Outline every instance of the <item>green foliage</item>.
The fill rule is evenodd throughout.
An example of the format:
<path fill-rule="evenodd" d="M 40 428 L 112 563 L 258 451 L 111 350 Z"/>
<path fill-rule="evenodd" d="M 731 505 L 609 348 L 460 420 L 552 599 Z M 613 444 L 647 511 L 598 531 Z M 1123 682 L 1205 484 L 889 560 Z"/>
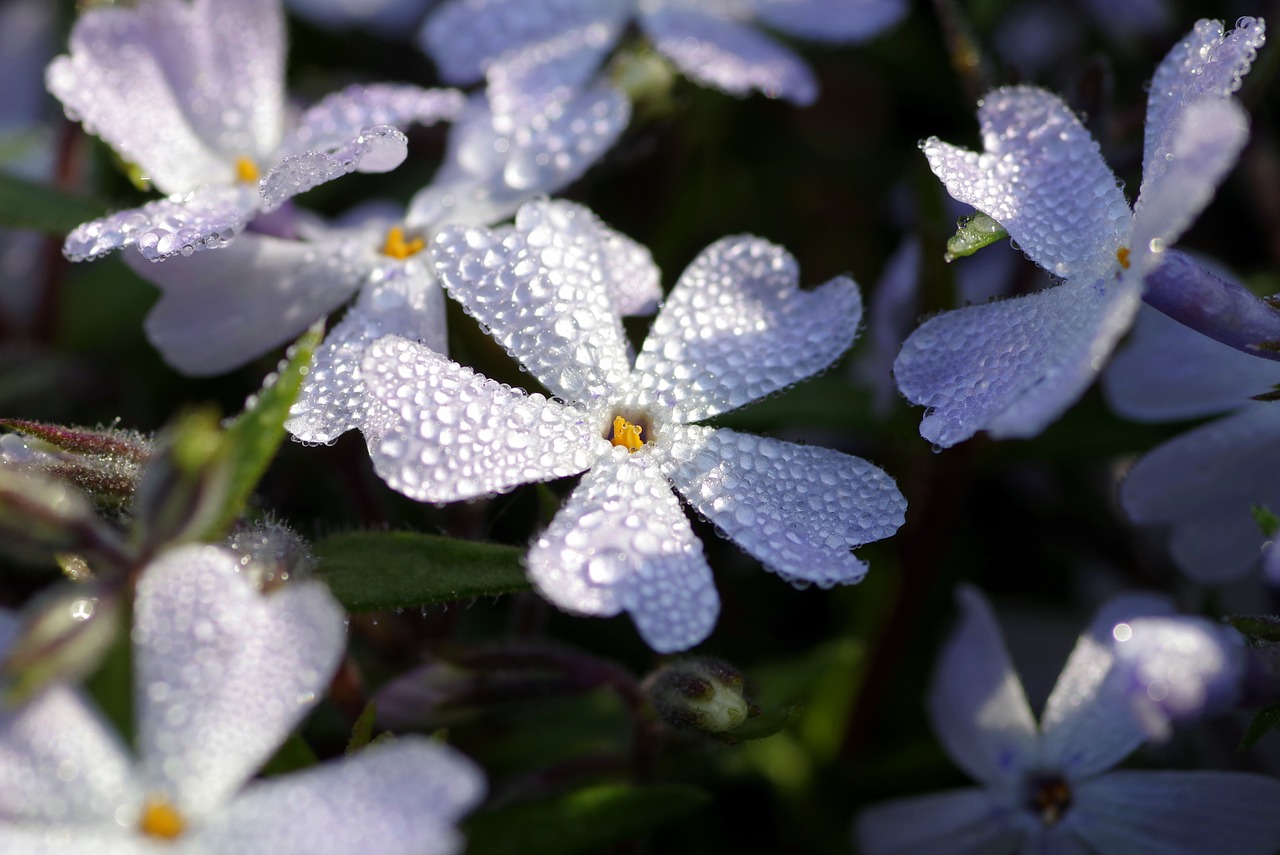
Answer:
<path fill-rule="evenodd" d="M 477 815 L 465 824 L 468 840 L 467 852 L 471 855 L 564 855 L 597 851 L 602 847 L 624 841 L 684 817 L 709 804 L 712 798 L 703 790 L 687 785 L 667 785 L 640 787 L 623 784 L 607 784 L 587 787 L 546 801 L 520 805 Z"/>
<path fill-rule="evenodd" d="M 973 215 L 962 217 L 957 221 L 957 231 L 947 242 L 947 250 L 943 257 L 949 262 L 958 258 L 970 256 L 979 250 L 1008 237 L 1007 231 L 995 220 L 983 213 L 978 212 Z"/>
<path fill-rule="evenodd" d="M 1257 524 L 1265 537 L 1270 538 L 1275 536 L 1280 529 L 1280 516 L 1277 516 L 1271 509 L 1264 505 L 1255 505 L 1250 508 Z"/>
<path fill-rule="evenodd" d="M 1227 617 L 1228 622 L 1243 634 L 1253 640 L 1261 642 L 1280 642 L 1280 616 L 1272 615 L 1239 615 Z"/>
<path fill-rule="evenodd" d="M 57 235 L 65 234 L 84 222 L 103 216 L 106 212 L 105 206 L 94 200 L 63 193 L 48 186 L 26 181 L 0 172 L 0 227 L 31 230 Z"/>
<path fill-rule="evenodd" d="M 314 550 L 321 563 L 315 573 L 326 580 L 337 597 L 349 611 L 358 612 L 420 606 L 515 592 L 529 588 L 521 562 L 523 549 L 408 532 L 352 532 L 321 539 Z"/>
<path fill-rule="evenodd" d="M 1272 730 L 1280 726 L 1280 703 L 1260 709 L 1254 716 L 1237 749 L 1243 751 L 1251 747 Z"/>

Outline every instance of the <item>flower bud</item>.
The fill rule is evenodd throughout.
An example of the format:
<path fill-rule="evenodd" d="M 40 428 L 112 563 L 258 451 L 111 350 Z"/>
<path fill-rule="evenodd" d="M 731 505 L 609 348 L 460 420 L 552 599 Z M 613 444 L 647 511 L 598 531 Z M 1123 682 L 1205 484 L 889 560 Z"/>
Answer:
<path fill-rule="evenodd" d="M 713 734 L 727 733 L 737 729 L 750 717 L 758 713 L 758 709 L 744 697 L 743 676 L 724 661 L 708 658 L 692 658 L 666 664 L 646 678 L 643 688 L 661 718 L 673 727 L 698 729 Z"/>
<path fill-rule="evenodd" d="M 306 540 L 283 524 L 265 521 L 236 530 L 227 538 L 226 545 L 239 558 L 240 572 L 248 577 L 259 590 L 270 590 L 294 577 L 310 575 L 317 562 Z"/>
<path fill-rule="evenodd" d="M 230 474 L 228 462 L 230 446 L 215 414 L 206 409 L 183 415 L 160 436 L 157 447 L 139 482 L 133 508 L 135 523 L 134 535 L 143 552 L 154 552 L 165 546 L 203 538 L 220 514 L 228 488 Z"/>
<path fill-rule="evenodd" d="M 70 428 L 30 421 L 9 419 L 0 421 L 0 425 L 16 432 L 0 436 L 0 464 L 11 469 L 49 476 L 76 486 L 101 505 L 121 506 L 131 499 L 143 466 L 152 453 L 152 442 L 136 432 L 108 429 Z"/>

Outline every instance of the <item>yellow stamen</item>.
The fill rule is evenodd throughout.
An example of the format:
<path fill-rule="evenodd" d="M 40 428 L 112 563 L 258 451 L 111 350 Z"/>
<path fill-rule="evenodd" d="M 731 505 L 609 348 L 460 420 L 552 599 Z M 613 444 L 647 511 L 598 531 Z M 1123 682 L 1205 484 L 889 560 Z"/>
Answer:
<path fill-rule="evenodd" d="M 633 452 L 641 448 L 645 442 L 641 438 L 643 428 L 639 425 L 632 424 L 621 416 L 616 416 L 613 423 L 613 434 L 610 440 L 613 446 L 621 446 L 626 448 L 629 452 Z"/>
<path fill-rule="evenodd" d="M 257 183 L 260 179 L 260 173 L 255 163 L 249 158 L 245 156 L 240 156 L 236 162 L 236 171 L 238 180 L 245 183 Z"/>
<path fill-rule="evenodd" d="M 1127 269 L 1130 267 L 1130 249 L 1127 247 L 1120 247 L 1116 253 L 1116 257 L 1122 268 Z"/>
<path fill-rule="evenodd" d="M 139 825 L 139 829 L 144 835 L 164 840 L 173 840 L 181 836 L 185 831 L 186 823 L 180 812 L 164 798 L 148 798 L 144 805 Z"/>
<path fill-rule="evenodd" d="M 425 248 L 426 242 L 422 237 L 416 237 L 406 241 L 404 230 L 400 225 L 390 228 L 381 251 L 384 255 L 403 260 L 419 252 Z"/>

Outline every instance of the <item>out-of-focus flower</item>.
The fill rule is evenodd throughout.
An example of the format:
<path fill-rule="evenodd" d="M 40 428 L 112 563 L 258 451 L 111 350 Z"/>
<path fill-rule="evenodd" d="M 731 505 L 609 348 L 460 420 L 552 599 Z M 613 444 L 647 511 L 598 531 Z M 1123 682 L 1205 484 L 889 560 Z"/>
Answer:
<path fill-rule="evenodd" d="M 463 108 L 459 92 L 386 84 L 353 87 L 325 98 L 287 128 L 284 98 L 284 22 L 279 0 L 143 0 L 135 8 L 96 7 L 81 14 L 70 36 L 71 54 L 55 58 L 46 71 L 46 84 L 72 117 L 110 144 L 124 159 L 138 166 L 167 198 L 83 224 L 68 236 L 63 251 L 71 260 L 91 260 L 116 249 L 133 245 L 149 260 L 224 246 L 258 214 L 275 210 L 293 196 L 352 171 L 381 172 L 395 168 L 407 154 L 407 138 L 394 126 L 449 118 Z"/>
<path fill-rule="evenodd" d="M 459 852 L 462 844 L 453 822 L 479 799 L 485 785 L 472 764 L 441 744 L 412 736 L 365 749 L 355 756 L 283 777 L 249 780 L 314 705 L 336 667 L 344 645 L 344 613 L 320 582 L 291 584 L 264 597 L 236 572 L 236 557 L 217 547 L 193 546 L 174 549 L 145 569 L 138 586 L 133 630 L 138 759 L 76 691 L 64 686 L 49 687 L 27 706 L 0 718 L 0 850 L 38 855 L 91 852 L 107 855 L 144 855 L 168 846 L 180 853 L 258 852 L 341 855 L 363 850 L 410 855 Z"/>
<path fill-rule="evenodd" d="M 1084 392 L 1132 321 L 1143 293 L 1143 278 L 1165 262 L 1165 252 L 1206 205 L 1248 138 L 1247 117 L 1232 97 L 1265 37 L 1262 21 L 1243 17 L 1235 30 L 1224 36 L 1221 23 L 1204 20 L 1162 60 L 1153 80 L 1148 102 L 1142 187 L 1132 212 L 1086 129 L 1058 97 L 1035 87 L 1008 87 L 991 92 L 979 107 L 985 152 L 966 151 L 933 138 L 922 145 L 931 166 L 953 196 L 996 219 L 1036 263 L 1065 282 L 1035 294 L 945 313 L 924 323 L 906 342 L 893 368 L 900 389 L 909 400 L 927 407 L 920 434 L 939 446 L 951 446 L 985 429 L 994 437 L 1031 437 L 1042 431 Z"/>
<path fill-rule="evenodd" d="M 858 582 L 867 570 L 850 548 L 891 535 L 902 524 L 905 501 L 889 476 L 865 461 L 841 453 L 691 424 L 768 395 L 825 368 L 852 343 L 862 310 L 856 284 L 844 277 L 802 292 L 794 259 L 780 248 L 754 237 L 725 238 L 703 251 L 678 280 L 634 362 L 619 320 L 619 287 L 658 278 L 648 254 L 611 241 L 590 211 L 563 203 L 531 203 L 519 211 L 514 229 L 449 229 L 438 235 L 430 256 L 444 286 L 555 398 L 501 386 L 413 342 L 391 336 L 373 344 L 364 363 L 365 383 L 395 418 L 371 451 L 376 470 L 393 488 L 420 501 L 449 502 L 497 493 L 525 483 L 588 472 L 527 556 L 529 576 L 542 595 L 572 613 L 607 616 L 628 610 L 646 641 L 657 651 L 682 650 L 704 639 L 715 623 L 719 602 L 706 561 L 672 488 L 771 571 L 797 583 L 837 584 Z"/>
<path fill-rule="evenodd" d="M 1232 708 L 1240 698 L 1245 670 L 1245 640 L 1235 629 L 1200 618 L 1180 616 L 1143 617 L 1116 624 L 1113 628 L 1115 662 L 1105 690 L 1118 692 L 1127 700 L 1145 733 L 1152 739 L 1168 739 L 1174 722 L 1212 714 Z"/>
<path fill-rule="evenodd" d="M 860 846 L 869 855 L 1096 852 L 1105 855 L 1172 853 L 1191 855 L 1216 851 L 1267 855 L 1280 846 L 1280 817 L 1273 808 L 1280 796 L 1280 781 L 1250 773 L 1111 770 L 1145 738 L 1124 699 L 1101 690 L 1114 663 L 1112 628 L 1139 615 L 1168 612 L 1167 602 L 1149 597 L 1120 597 L 1105 606 L 1072 652 L 1037 725 L 987 602 L 975 588 L 961 589 L 962 621 L 943 650 L 927 704 L 935 732 L 955 763 L 982 785 L 875 805 L 863 811 L 854 827 Z"/>
<path fill-rule="evenodd" d="M 755 29 L 755 22 L 801 38 L 837 43 L 867 40 L 896 23 L 907 12 L 904 0 L 539 0 L 445 0 L 429 17 L 421 33 L 421 45 L 435 60 L 445 81 L 461 84 L 475 82 L 488 73 L 491 87 L 538 96 L 581 86 L 597 69 L 633 19 L 659 51 L 681 71 L 696 82 L 740 96 L 755 90 L 805 106 L 815 101 L 818 86 L 807 64 L 786 47 Z"/>
<path fill-rule="evenodd" d="M 867 343 L 865 352 L 855 366 L 856 379 L 872 389 L 872 407 L 879 419 L 887 416 L 895 398 L 892 371 L 893 361 L 902 343 L 918 316 L 921 247 L 919 239 L 908 237 L 888 261 L 870 300 Z"/>
<path fill-rule="evenodd" d="M 339 30 L 351 26 L 363 27 L 388 38 L 413 32 L 432 0 L 284 0 L 290 11 L 320 26 Z"/>

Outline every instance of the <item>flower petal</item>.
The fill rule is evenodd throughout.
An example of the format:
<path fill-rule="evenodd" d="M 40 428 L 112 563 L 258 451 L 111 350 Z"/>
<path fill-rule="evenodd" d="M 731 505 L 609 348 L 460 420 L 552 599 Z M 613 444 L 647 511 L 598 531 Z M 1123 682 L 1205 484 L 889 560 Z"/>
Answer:
<path fill-rule="evenodd" d="M 1015 808 L 1002 802 L 998 791 L 974 787 L 947 791 L 875 804 L 861 811 L 855 820 L 854 835 L 859 851 L 869 855 L 968 855 L 972 853 L 1014 852 L 1024 833 L 1011 821 Z"/>
<path fill-rule="evenodd" d="M 611 285 L 606 284 L 602 263 L 608 252 L 608 231 L 588 209 L 571 203 L 539 201 L 526 204 L 518 212 L 514 229 L 448 229 L 438 234 L 430 250 L 435 270 L 446 290 L 549 390 L 573 403 L 610 397 L 630 379 L 631 364 Z"/>
<path fill-rule="evenodd" d="M 607 16 L 582 28 L 564 30 L 553 37 L 508 52 L 490 64 L 486 73 L 487 93 L 496 115 L 510 117 L 521 124 L 545 110 L 550 106 L 566 102 L 588 85 L 621 34 L 625 18 Z"/>
<path fill-rule="evenodd" d="M 952 311 L 929 319 L 908 337 L 894 364 L 894 374 L 900 390 L 911 402 L 929 407 L 921 423 L 921 436 L 947 448 L 983 430 L 998 438 L 1035 436 L 1073 404 L 1093 380 L 1140 306 L 1141 281 L 1133 276 L 1104 282 L 1072 281 L 1030 295 Z"/>
<path fill-rule="evenodd" d="M 583 30 L 594 26 L 618 27 L 630 12 L 631 0 L 553 0 L 532 4 L 524 0 L 447 0 L 431 13 L 419 35 L 420 45 L 436 62 L 442 78 L 451 83 L 471 83 L 479 80 L 488 66 L 502 55 L 555 37 L 572 30 Z"/>
<path fill-rule="evenodd" d="M 1101 691 L 1115 660 L 1113 631 L 1117 624 L 1145 616 L 1173 614 L 1173 603 L 1167 597 L 1135 594 L 1115 597 L 1102 607 L 1087 630 L 1081 634 L 1049 696 L 1041 720 L 1043 761 L 1072 781 L 1083 780 L 1115 765 L 1146 740 L 1136 721 L 1126 701 Z"/>
<path fill-rule="evenodd" d="M 57 829 L 0 824 L 0 851 L 33 855 L 82 855 L 87 852 L 96 855 L 139 855 L 139 842 L 138 837 L 121 828 L 104 825 L 94 825 L 86 828 L 62 826 Z"/>
<path fill-rule="evenodd" d="M 886 264 L 881 276 L 872 292 L 868 314 L 868 341 L 855 368 L 856 379 L 871 388 L 873 409 L 878 419 L 887 417 L 896 397 L 892 376 L 892 366 L 898 352 L 918 317 L 922 246 L 919 238 L 907 237 Z"/>
<path fill-rule="evenodd" d="M 241 184 L 206 186 L 192 192 L 150 202 L 138 208 L 122 211 L 80 225 L 66 237 L 62 253 L 73 262 L 93 260 L 117 249 L 133 246 L 149 261 L 158 261 L 178 255 L 190 255 L 195 252 L 222 247 L 239 233 L 255 215 L 260 204 L 255 187 Z"/>
<path fill-rule="evenodd" d="M 695 421 L 726 412 L 781 389 L 826 368 L 847 349 L 855 338 L 863 307 L 856 283 L 841 276 L 813 290 L 800 290 L 797 263 L 785 249 L 753 236 L 723 238 L 705 249 L 682 274 L 655 321 L 635 365 L 644 401 L 670 409 L 677 422 Z"/>
<path fill-rule="evenodd" d="M 1186 123 L 1184 112 L 1189 105 L 1201 99 L 1225 100 L 1238 90 L 1265 38 L 1265 25 L 1260 19 L 1244 17 L 1237 22 L 1237 28 L 1224 36 L 1222 22 L 1200 19 L 1184 40 L 1173 48 L 1160 63 L 1150 84 L 1144 136 L 1143 180 L 1138 207 L 1150 184 L 1160 181 L 1169 164 L 1165 156 L 1174 148 L 1178 126 Z"/>
<path fill-rule="evenodd" d="M 979 115 L 985 152 L 980 154 L 931 139 L 921 145 L 932 169 L 953 197 L 998 220 L 1027 255 L 1049 272 L 1065 279 L 1099 276 L 1115 265 L 1115 253 L 1128 239 L 1131 212 L 1114 176 L 1099 154 L 1098 145 L 1059 97 L 1035 87 L 1015 86 L 994 90 L 982 100 Z"/>
<path fill-rule="evenodd" d="M 906 15 L 907 5 L 903 0 L 751 0 L 751 5 L 758 19 L 769 27 L 803 38 L 827 42 L 853 42 L 871 38 L 900 21 Z"/>
<path fill-rule="evenodd" d="M 892 535 L 903 524 L 906 502 L 890 477 L 867 461 L 829 449 L 807 446 L 720 429 L 681 425 L 672 442 L 672 462 L 664 469 L 680 494 L 700 513 L 771 571 L 792 582 L 813 582 L 823 587 L 860 582 L 868 567 L 850 551 L 853 547 Z"/>
<path fill-rule="evenodd" d="M 328 334 L 314 356 L 307 376 L 284 427 L 298 440 L 309 443 L 328 443 L 350 429 L 360 428 L 371 439 L 392 428 L 397 417 L 367 392 L 361 367 L 368 347 L 383 336 L 397 335 L 443 354 L 447 349 L 444 296 L 438 283 L 422 259 L 412 258 L 402 262 L 388 259 L 369 274 L 357 302 Z"/>
<path fill-rule="evenodd" d="M 605 426 L 592 424 L 581 410 L 492 381 L 416 343 L 390 335 L 368 347 L 362 369 L 369 394 L 395 416 L 379 438 L 370 437 L 370 452 L 376 471 L 393 489 L 419 501 L 444 502 L 468 499 L 509 490 L 520 484 L 572 475 L 587 469 L 609 445 L 602 432 Z"/>
<path fill-rule="evenodd" d="M 384 745 L 371 745 L 354 755 L 293 774 L 252 784 L 243 794 L 198 832 L 203 851 L 216 855 L 236 855 L 247 852 L 269 852 L 275 855 L 344 855 L 360 851 L 389 855 L 450 855 L 463 849 L 463 840 L 455 826 L 460 817 L 478 803 L 486 789 L 482 773 L 472 762 L 444 744 L 411 734 Z"/>
<path fill-rule="evenodd" d="M 137 742 L 143 770 L 152 786 L 171 792 L 180 810 L 203 815 L 227 800 L 264 762 L 308 712 L 326 688 L 345 646 L 345 614 L 324 585 L 318 582 L 294 582 L 268 595 L 260 594 L 239 572 L 238 558 L 229 551 L 213 546 L 185 546 L 169 551 L 145 570 L 138 583 L 134 625 L 135 705 L 139 724 Z"/>
<path fill-rule="evenodd" d="M 928 712 L 936 735 L 956 764 L 977 780 L 992 785 L 1017 783 L 1038 761 L 1038 732 L 1021 683 L 1013 667 L 990 605 L 978 589 L 965 585 L 956 592 L 962 611 L 961 621 L 948 640 L 939 656 L 928 698 Z"/>
<path fill-rule="evenodd" d="M 659 52 L 670 58 L 680 71 L 697 82 L 742 97 L 755 89 L 772 98 L 782 98 L 801 106 L 812 104 L 817 98 L 817 83 L 808 65 L 789 49 L 748 25 L 706 12 L 691 4 L 683 7 L 661 5 L 655 10 L 642 13 L 640 24 Z"/>
<path fill-rule="evenodd" d="M 1172 524 L 1175 528 L 1175 557 L 1183 570 L 1197 580 L 1222 582 L 1248 572 L 1260 553 L 1264 537 L 1253 519 L 1251 508 L 1257 504 L 1280 510 L 1280 486 L 1272 474 L 1280 464 L 1280 409 L 1273 403 L 1256 403 L 1236 413 L 1183 434 L 1157 447 L 1134 464 L 1120 488 L 1121 504 L 1134 522 Z"/>
<path fill-rule="evenodd" d="M 416 86 L 393 84 L 354 85 L 330 94 L 303 113 L 296 128 L 290 132 L 282 147 L 281 155 L 299 155 L 315 150 L 325 151 L 340 148 L 372 127 L 386 125 L 402 129 L 413 123 L 427 126 L 456 117 L 465 108 L 466 98 L 462 93 L 451 89 L 424 89 Z"/>
<path fill-rule="evenodd" d="M 1229 772 L 1119 771 L 1089 781 L 1076 788 L 1070 814 L 1075 832 L 1089 842 L 1095 851 L 1158 855 L 1200 855 L 1207 852 L 1228 852 L 1239 855 L 1271 855 L 1280 845 L 1280 814 L 1274 807 L 1280 800 L 1280 781 L 1261 775 Z"/>
<path fill-rule="evenodd" d="M 54 685 L 17 710 L 0 715 L 0 819 L 0 830 L 11 822 L 86 823 L 96 821 L 114 824 L 115 809 L 129 801 L 132 781 L 130 756 L 119 737 L 79 693 L 66 686 Z M 3 849 L 16 853 L 25 849 Z"/>
<path fill-rule="evenodd" d="M 714 627 L 719 610 L 719 599 L 700 544 L 653 456 L 643 450 L 632 454 L 619 446 L 598 460 L 533 545 L 526 560 L 530 579 L 543 596 L 567 612 L 606 617 L 624 610 L 630 613 L 642 637 L 658 653 L 686 650 L 704 640 Z"/>
<path fill-rule="evenodd" d="M 1171 139 L 1164 156 L 1165 169 L 1156 177 L 1146 179 L 1135 207 L 1132 237 L 1132 263 L 1136 272 L 1145 274 L 1160 264 L 1164 248 L 1174 243 L 1212 199 L 1218 185 L 1234 165 L 1249 136 L 1248 116 L 1235 101 L 1203 99 L 1185 107 L 1171 133 Z"/>
<path fill-rule="evenodd" d="M 1113 411 L 1128 419 L 1145 422 L 1173 421 L 1217 414 L 1243 405 L 1254 395 L 1267 392 L 1280 381 L 1280 369 L 1271 360 L 1255 357 L 1217 341 L 1194 330 L 1147 305 L 1140 311 L 1127 343 L 1115 355 L 1103 376 L 1103 389 Z M 1173 260 L 1182 254 L 1172 250 L 1161 271 L 1180 266 Z"/>
<path fill-rule="evenodd" d="M 161 296 L 145 320 L 146 335 L 170 365 L 190 376 L 211 376 L 231 370 L 299 336 L 308 326 L 347 300 L 360 284 L 360 246 L 349 241 L 324 244 L 287 240 L 249 232 L 215 255 L 201 254 L 156 265 L 127 255 L 126 262 L 139 276 L 161 289 Z"/>
<path fill-rule="evenodd" d="M 279 144 L 283 114 L 283 17 L 279 4 L 244 0 L 199 0 L 191 4 L 163 0 L 146 4 L 144 9 L 94 8 L 79 16 L 71 36 L 71 53 L 52 62 L 46 74 L 47 85 L 74 118 L 80 119 L 129 161 L 139 164 L 163 193 L 186 193 L 208 183 L 232 183 L 238 156 L 258 160 L 271 154 Z"/>
<path fill-rule="evenodd" d="M 286 156 L 262 179 L 259 191 L 262 210 L 273 211 L 294 196 L 353 171 L 374 173 L 390 171 L 403 162 L 407 154 L 407 137 L 400 131 L 388 125 L 378 125 L 365 129 L 352 137 L 321 150 L 313 150 Z"/>

